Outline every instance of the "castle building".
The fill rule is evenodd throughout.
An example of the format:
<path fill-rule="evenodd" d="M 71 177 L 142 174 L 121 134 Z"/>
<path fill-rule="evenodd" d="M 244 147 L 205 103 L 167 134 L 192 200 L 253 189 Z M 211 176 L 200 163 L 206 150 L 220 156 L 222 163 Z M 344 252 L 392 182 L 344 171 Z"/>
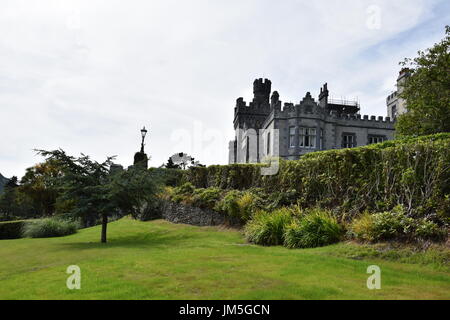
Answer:
<path fill-rule="evenodd" d="M 388 117 L 395 119 L 400 115 L 407 111 L 405 99 L 401 98 L 400 96 L 403 91 L 405 82 L 409 78 L 411 74 L 409 68 L 405 68 L 400 71 L 399 76 L 397 80 L 397 90 L 388 96 L 386 100 Z"/>
<path fill-rule="evenodd" d="M 317 101 L 308 93 L 298 104 L 288 103 L 283 104 L 277 91 L 271 92 L 271 81 L 267 79 L 256 79 L 253 84 L 254 100 L 248 104 L 241 98 L 237 99 L 234 116 L 235 139 L 229 143 L 229 163 L 260 163 L 267 157 L 279 157 L 290 160 L 297 160 L 303 155 L 315 151 L 356 147 L 393 139 L 394 135 L 394 120 L 390 117 L 361 116 L 359 103 L 354 101 L 336 100 L 330 99 L 327 84 L 322 87 Z"/>

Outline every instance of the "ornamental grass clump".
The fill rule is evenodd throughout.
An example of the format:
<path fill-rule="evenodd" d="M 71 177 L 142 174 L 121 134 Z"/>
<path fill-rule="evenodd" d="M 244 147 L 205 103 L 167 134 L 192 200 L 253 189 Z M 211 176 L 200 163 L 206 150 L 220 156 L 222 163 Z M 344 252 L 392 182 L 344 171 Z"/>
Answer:
<path fill-rule="evenodd" d="M 323 246 L 338 242 L 342 237 L 344 229 L 338 222 L 336 218 L 327 210 L 315 209 L 311 209 L 306 214 L 295 220 L 291 224 L 285 228 L 284 241 L 284 245 L 289 248 L 311 248 Z"/>
<path fill-rule="evenodd" d="M 282 245 L 284 242 L 285 229 L 293 220 L 292 214 L 287 208 L 281 208 L 272 212 L 262 211 L 257 212 L 247 224 L 245 228 L 245 236 L 248 241 L 260 245 L 270 246 L 273 245 Z"/>

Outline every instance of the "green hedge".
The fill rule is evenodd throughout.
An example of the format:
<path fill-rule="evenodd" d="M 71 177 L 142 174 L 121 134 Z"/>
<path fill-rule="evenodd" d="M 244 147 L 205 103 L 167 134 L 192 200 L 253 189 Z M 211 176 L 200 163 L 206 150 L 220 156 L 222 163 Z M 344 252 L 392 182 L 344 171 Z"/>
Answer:
<path fill-rule="evenodd" d="M 188 181 L 198 188 L 206 188 L 210 187 L 243 190 L 255 187 L 263 188 L 269 194 L 273 192 L 290 193 L 297 203 L 303 206 L 338 207 L 351 211 L 360 212 L 364 210 L 377 211 L 389 210 L 400 204 L 404 206 L 408 212 L 418 215 L 435 214 L 447 221 L 450 213 L 450 134 L 446 133 L 423 137 L 388 141 L 384 143 L 349 149 L 323 151 L 309 154 L 296 161 L 281 161 L 279 173 L 273 176 L 261 176 L 260 171 L 261 165 L 237 164 L 222 166 L 211 166 L 207 168 L 193 168 L 184 173 L 183 181 Z"/>
<path fill-rule="evenodd" d="M 7 222 L 0 222 L 0 239 L 15 239 L 22 238 L 22 235 L 23 229 L 26 223 L 25 221 L 9 221 Z"/>
<path fill-rule="evenodd" d="M 156 168 L 155 168 L 149 168 L 149 171 L 154 179 L 159 183 L 165 185 L 170 186 L 174 186 L 174 187 L 179 185 L 183 177 L 183 170 L 179 169 Z"/>
<path fill-rule="evenodd" d="M 31 222 L 24 226 L 23 231 L 23 236 L 30 238 L 41 238 L 60 237 L 73 234 L 77 232 L 78 227 L 78 223 L 66 220 L 62 220 L 57 218 L 48 218 Z"/>

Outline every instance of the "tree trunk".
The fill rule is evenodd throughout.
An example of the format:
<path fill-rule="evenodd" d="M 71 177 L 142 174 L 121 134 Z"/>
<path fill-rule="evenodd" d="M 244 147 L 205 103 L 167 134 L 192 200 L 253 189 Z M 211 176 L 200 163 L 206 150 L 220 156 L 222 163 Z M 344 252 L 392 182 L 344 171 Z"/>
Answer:
<path fill-rule="evenodd" d="M 106 243 L 107 241 L 107 228 L 108 218 L 106 214 L 103 214 L 102 217 L 102 224 L 101 241 L 102 243 Z"/>

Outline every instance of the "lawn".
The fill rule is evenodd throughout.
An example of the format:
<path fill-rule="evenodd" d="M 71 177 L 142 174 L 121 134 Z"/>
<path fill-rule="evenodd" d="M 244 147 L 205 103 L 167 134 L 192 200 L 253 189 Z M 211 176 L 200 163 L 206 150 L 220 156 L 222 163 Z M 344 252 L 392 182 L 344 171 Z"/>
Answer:
<path fill-rule="evenodd" d="M 76 234 L 62 238 L 0 240 L 0 299 L 450 299 L 450 275 L 449 268 L 384 260 L 374 257 L 347 257 L 349 251 L 358 250 L 357 246 L 344 243 L 317 249 L 291 250 L 280 247 L 261 247 L 247 244 L 238 231 L 211 227 L 204 228 L 174 224 L 164 221 L 142 222 L 126 218 L 109 224 L 108 230 L 109 244 L 99 244 L 100 231 L 98 227 L 81 230 Z M 367 267 L 373 264 L 380 266 L 382 273 L 382 290 L 367 290 Z M 66 286 L 66 268 L 70 265 L 78 265 L 81 269 L 81 290 L 69 290 Z"/>

